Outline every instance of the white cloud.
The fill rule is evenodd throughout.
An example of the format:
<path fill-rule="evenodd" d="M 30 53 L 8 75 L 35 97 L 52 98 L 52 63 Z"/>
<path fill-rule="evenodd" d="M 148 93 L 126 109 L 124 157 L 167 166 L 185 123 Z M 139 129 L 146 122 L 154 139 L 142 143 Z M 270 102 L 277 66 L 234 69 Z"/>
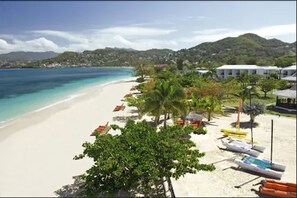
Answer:
<path fill-rule="evenodd" d="M 285 25 L 280 25 L 264 27 L 253 29 L 241 30 L 221 28 L 211 29 L 207 29 L 191 32 L 186 31 L 188 30 L 181 30 L 177 33 L 186 33 L 190 36 L 184 37 L 178 37 L 178 34 L 172 34 L 178 31 L 174 29 L 156 28 L 132 27 L 133 26 L 123 27 L 114 27 L 99 29 L 85 30 L 81 32 L 70 32 L 51 30 L 34 30 L 21 35 L 0 35 L 0 53 L 7 53 L 13 51 L 54 51 L 58 52 L 69 51 L 75 51 L 94 50 L 99 48 L 110 47 L 132 48 L 138 50 L 145 50 L 153 48 L 167 48 L 176 50 L 194 46 L 203 42 L 210 42 L 219 40 L 226 37 L 235 37 L 247 33 L 254 33 L 266 38 L 271 38 L 289 35 L 296 35 L 296 24 L 287 24 Z M 55 43 L 53 40 L 54 38 L 60 38 Z M 57 42 L 60 40 L 68 42 Z"/>
<path fill-rule="evenodd" d="M 281 25 L 271 26 L 260 28 L 259 29 L 251 30 L 251 33 L 254 33 L 264 37 L 271 37 L 283 35 L 292 34 L 296 34 L 296 24 L 289 24 L 285 25 Z"/>
<path fill-rule="evenodd" d="M 167 35 L 176 31 L 177 30 L 171 29 L 162 29 L 152 28 L 134 27 L 111 27 L 113 28 L 108 28 L 101 30 L 98 31 L 98 33 L 107 33 L 120 35 L 127 36 L 147 36 L 151 37 L 163 35 Z"/>
<path fill-rule="evenodd" d="M 51 41 L 43 37 L 41 37 L 39 38 L 25 41 L 14 39 L 13 39 L 11 43 L 9 43 L 6 41 L 2 39 L 0 39 L 0 53 L 6 53 L 14 51 L 32 51 L 36 52 L 49 51 L 61 51 L 64 49 L 62 48 L 60 49 L 58 45 Z"/>
<path fill-rule="evenodd" d="M 79 35 L 79 34 L 67 32 L 60 31 L 48 30 L 34 30 L 36 31 L 31 31 L 31 32 L 42 35 L 54 36 L 57 37 L 62 38 L 68 41 L 72 42 L 83 43 L 87 43 L 88 41 L 88 39 L 84 38 L 84 36 Z"/>
<path fill-rule="evenodd" d="M 181 42 L 189 43 L 193 43 L 193 45 L 196 45 L 203 42 L 210 42 L 219 40 L 228 37 L 236 37 L 243 34 L 248 33 L 253 33 L 265 38 L 274 38 L 277 36 L 282 36 L 286 35 L 295 34 L 296 36 L 296 24 L 285 24 L 287 25 L 282 25 L 268 26 L 255 29 L 238 30 L 221 28 L 215 29 L 207 29 L 196 31 L 195 30 L 195 35 L 191 37 L 184 37 L 178 40 Z"/>

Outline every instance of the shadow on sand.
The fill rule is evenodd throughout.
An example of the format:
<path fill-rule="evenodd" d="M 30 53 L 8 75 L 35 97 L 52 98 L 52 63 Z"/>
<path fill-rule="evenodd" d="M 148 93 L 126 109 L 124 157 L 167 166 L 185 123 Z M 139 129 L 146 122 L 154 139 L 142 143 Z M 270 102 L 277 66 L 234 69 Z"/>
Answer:
<path fill-rule="evenodd" d="M 249 121 L 245 122 L 240 122 L 240 128 L 247 129 L 251 127 L 249 126 L 251 126 Z M 253 122 L 253 123 L 252 127 L 255 128 L 259 126 L 260 125 L 256 122 Z M 232 127 L 236 127 L 236 122 L 234 122 L 232 123 L 231 124 Z"/>
<path fill-rule="evenodd" d="M 159 181 L 155 183 L 154 188 L 152 188 L 149 192 L 145 192 L 141 189 L 139 188 L 131 190 L 128 192 L 121 191 L 114 197 L 139 197 L 139 195 L 143 195 L 146 197 L 166 197 L 166 192 L 163 180 L 160 179 Z M 59 189 L 54 192 L 58 197 L 77 197 L 81 195 L 79 195 L 82 191 L 83 190 L 79 188 L 85 183 L 81 180 L 79 176 L 75 176 L 74 178 L 73 176 L 74 182 L 73 184 L 66 185 Z M 99 194 L 98 197 L 110 197 L 109 195 L 103 194 Z"/>
<path fill-rule="evenodd" d="M 135 116 L 117 116 L 113 117 L 113 121 L 117 121 L 121 122 L 126 123 L 127 120 L 129 119 L 134 120 L 134 121 L 138 119 L 138 116 L 134 115 Z"/>

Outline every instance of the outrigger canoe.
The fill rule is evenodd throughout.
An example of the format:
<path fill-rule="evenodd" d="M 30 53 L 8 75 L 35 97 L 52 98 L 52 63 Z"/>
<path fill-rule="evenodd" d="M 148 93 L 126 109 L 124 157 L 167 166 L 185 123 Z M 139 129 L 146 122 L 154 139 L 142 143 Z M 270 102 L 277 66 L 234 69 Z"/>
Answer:
<path fill-rule="evenodd" d="M 229 141 L 234 143 L 235 144 L 244 146 L 260 152 L 263 153 L 265 149 L 265 147 L 257 145 L 254 145 L 253 143 L 253 145 L 249 142 L 242 140 L 236 139 L 229 137 L 228 139 Z"/>
<path fill-rule="evenodd" d="M 260 155 L 260 152 L 257 150 L 252 149 L 252 146 L 250 145 L 239 142 L 236 141 L 232 139 L 226 140 L 221 139 L 222 143 L 225 146 L 227 150 L 234 151 L 251 155 L 257 157 Z"/>
<path fill-rule="evenodd" d="M 286 167 L 283 165 L 275 163 L 272 163 L 271 161 L 247 155 L 242 159 L 240 161 L 239 159 L 235 159 L 234 162 L 242 168 L 247 170 L 262 174 L 267 176 L 279 179 L 282 177 L 283 172 L 284 172 Z"/>

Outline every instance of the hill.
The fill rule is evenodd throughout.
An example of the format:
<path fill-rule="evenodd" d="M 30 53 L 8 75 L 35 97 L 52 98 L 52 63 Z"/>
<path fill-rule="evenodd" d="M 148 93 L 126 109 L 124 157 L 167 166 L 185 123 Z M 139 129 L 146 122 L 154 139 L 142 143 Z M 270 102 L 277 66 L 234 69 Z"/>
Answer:
<path fill-rule="evenodd" d="M 153 49 L 142 51 L 138 51 L 133 49 L 117 48 L 109 48 L 99 49 L 92 51 L 87 50 L 81 53 L 75 52 L 65 52 L 55 57 L 29 63 L 26 64 L 27 67 L 48 67 L 71 66 L 128 66 L 133 65 L 134 62 L 140 60 L 145 60 L 150 61 L 155 64 L 175 64 L 179 59 L 190 65 L 196 65 L 204 67 L 218 66 L 224 64 L 246 64 L 269 65 L 274 65 L 279 62 L 283 66 L 289 64 L 296 59 L 296 42 L 292 43 L 288 43 L 275 39 L 266 39 L 254 34 L 248 33 L 237 37 L 228 37 L 215 42 L 207 42 L 188 49 L 182 49 L 178 51 L 174 51 L 169 49 Z"/>
<path fill-rule="evenodd" d="M 194 47 L 190 48 L 186 50 L 178 51 L 175 56 L 184 60 L 188 60 L 191 62 L 196 62 L 201 63 L 210 61 L 211 63 L 218 64 L 246 64 L 269 65 L 273 65 L 276 58 L 291 56 L 296 56 L 296 42 L 291 44 L 275 39 L 266 39 L 259 36 L 255 34 L 248 33 L 237 37 L 230 37 L 214 42 L 203 43 Z"/>
<path fill-rule="evenodd" d="M 43 52 L 26 52 L 20 51 L 18 52 L 12 52 L 5 54 L 0 54 L 0 60 L 15 61 L 35 61 L 52 58 L 60 54 L 51 51 Z"/>

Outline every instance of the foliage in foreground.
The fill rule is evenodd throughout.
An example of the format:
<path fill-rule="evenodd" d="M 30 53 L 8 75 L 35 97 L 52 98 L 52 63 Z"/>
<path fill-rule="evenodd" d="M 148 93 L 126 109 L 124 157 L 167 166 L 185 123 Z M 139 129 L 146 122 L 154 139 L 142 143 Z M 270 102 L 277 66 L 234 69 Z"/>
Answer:
<path fill-rule="evenodd" d="M 114 195 L 120 190 L 128 191 L 133 189 L 140 188 L 147 192 L 152 189 L 154 183 L 164 177 L 168 178 L 172 177 L 176 179 L 188 173 L 195 173 L 198 171 L 211 171 L 215 169 L 214 165 L 202 164 L 199 163 L 199 158 L 203 157 L 205 154 L 194 148 L 195 146 L 194 142 L 184 137 L 192 132 L 192 127 L 186 127 L 182 129 L 179 125 L 173 126 L 167 126 L 167 128 L 160 128 L 159 133 L 156 128 L 152 127 L 145 121 L 137 123 L 133 121 L 129 120 L 123 129 L 116 125 L 112 125 L 113 129 L 121 129 L 121 135 L 111 136 L 113 135 L 106 135 L 98 136 L 93 144 L 88 142 L 83 144 L 84 150 L 83 154 L 77 156 L 73 159 L 81 159 L 88 156 L 94 160 L 94 165 L 81 176 L 85 182 L 82 186 L 82 195 L 87 196 L 97 196 L 100 194 Z"/>

